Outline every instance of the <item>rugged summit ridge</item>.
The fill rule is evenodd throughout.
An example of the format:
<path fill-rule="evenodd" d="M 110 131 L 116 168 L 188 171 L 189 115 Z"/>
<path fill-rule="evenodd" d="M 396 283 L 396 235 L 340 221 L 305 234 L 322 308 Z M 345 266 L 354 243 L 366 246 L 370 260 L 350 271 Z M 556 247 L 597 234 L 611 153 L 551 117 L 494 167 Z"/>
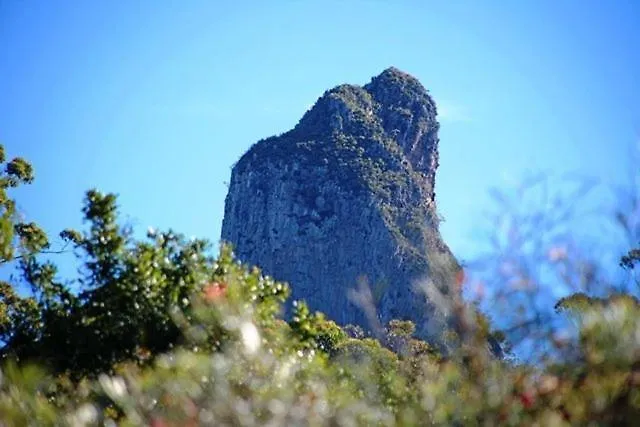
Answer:
<path fill-rule="evenodd" d="M 448 302 L 456 295 L 450 284 L 459 266 L 439 236 L 435 199 L 435 174 L 438 164 L 438 128 L 436 104 L 416 78 L 390 67 L 364 86 L 342 85 L 325 92 L 291 131 L 259 141 L 233 167 L 222 230 L 222 239 L 232 243 L 239 260 L 260 266 L 265 273 L 291 284 L 294 298 L 306 300 L 313 309 L 321 310 L 340 324 L 355 323 L 369 328 L 371 322 L 349 297 L 359 278 L 364 276 L 370 286 L 378 318 L 384 323 L 394 318 L 414 320 L 422 336 L 440 343 L 448 322 Z"/>

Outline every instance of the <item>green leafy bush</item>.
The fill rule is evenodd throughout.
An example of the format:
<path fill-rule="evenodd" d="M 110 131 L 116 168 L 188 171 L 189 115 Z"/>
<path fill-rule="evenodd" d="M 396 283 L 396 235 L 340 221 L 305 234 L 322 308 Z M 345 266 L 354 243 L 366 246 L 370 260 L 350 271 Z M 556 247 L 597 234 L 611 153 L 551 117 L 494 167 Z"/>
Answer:
<path fill-rule="evenodd" d="M 412 337 L 416 327 L 409 321 L 392 320 L 378 338 L 351 333 L 298 301 L 288 322 L 282 318 L 282 307 L 289 295 L 288 287 L 236 262 L 229 246 L 213 257 L 207 241 L 185 239 L 177 233 L 150 231 L 145 239 L 137 240 L 117 222 L 116 197 L 89 190 L 82 210 L 89 227 L 83 232 L 65 230 L 61 234 L 82 262 L 78 293 L 58 278 L 56 266 L 39 255 L 50 250 L 47 237 L 35 224 L 19 222 L 7 191 L 15 182 L 2 178 L 2 264 L 17 264 L 22 284 L 28 285 L 28 294 L 16 292 L 19 283 L 0 282 L 0 345 L 3 362 L 0 372 L 0 425 L 150 425 L 154 426 L 237 425 L 635 425 L 640 424 L 640 309 L 636 299 L 623 294 L 602 300 L 580 294 L 557 303 L 558 316 L 570 315 L 579 329 L 564 358 L 547 365 L 513 364 L 487 352 L 488 319 L 481 317 L 468 318 L 465 323 L 474 325 L 461 338 L 460 350 L 443 358 L 427 343 Z M 32 170 L 24 163 L 5 172 L 25 183 L 31 182 Z M 460 314 L 467 308 L 458 301 Z"/>

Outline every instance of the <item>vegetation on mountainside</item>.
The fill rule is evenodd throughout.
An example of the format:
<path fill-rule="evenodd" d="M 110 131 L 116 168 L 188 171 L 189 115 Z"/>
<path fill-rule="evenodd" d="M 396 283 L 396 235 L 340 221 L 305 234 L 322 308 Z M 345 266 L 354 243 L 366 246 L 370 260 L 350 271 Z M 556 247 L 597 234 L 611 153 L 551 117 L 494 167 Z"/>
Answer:
<path fill-rule="evenodd" d="M 49 238 L 36 224 L 22 221 L 8 192 L 18 185 L 31 183 L 34 175 L 30 164 L 21 158 L 7 162 L 0 146 L 3 170 L 0 180 L 0 263 L 6 268 L 16 265 L 19 275 L 0 285 L 0 425 L 35 425 L 277 425 L 636 425 L 640 420 L 640 308 L 636 299 L 625 295 L 600 298 L 576 294 L 557 303 L 558 316 L 567 315 L 574 319 L 578 332 L 574 340 L 554 343 L 562 356 L 547 364 L 516 364 L 493 357 L 485 350 L 489 325 L 461 303 L 452 308 L 460 314 L 460 352 L 442 357 L 428 343 L 412 338 L 416 326 L 406 321 L 391 321 L 378 336 L 368 336 L 354 326 L 341 327 L 318 313 L 312 313 L 303 302 L 296 302 L 290 321 L 280 318 L 280 308 L 288 296 L 288 287 L 234 261 L 231 250 L 224 246 L 217 257 L 212 256 L 208 242 L 186 239 L 174 232 L 151 231 L 140 241 L 118 223 L 116 197 L 89 190 L 82 210 L 88 226 L 85 231 L 65 230 L 60 234 L 77 255 L 81 268 L 75 283 L 64 283 L 58 276 Z M 633 269 L 638 258 L 633 250 L 621 261 L 626 268 Z M 71 285 L 79 286 L 80 292 L 71 292 Z"/>
<path fill-rule="evenodd" d="M 433 145 L 415 151 L 426 152 L 437 149 L 435 105 L 421 84 L 414 78 L 395 69 L 388 69 L 366 86 L 341 85 L 326 92 L 291 131 L 258 142 L 237 162 L 233 173 L 242 176 L 248 169 L 253 174 L 262 174 L 264 179 L 251 181 L 262 190 L 261 185 L 269 181 L 270 173 L 284 171 L 292 180 L 307 181 L 306 172 L 322 170 L 322 180 L 338 184 L 341 190 L 351 198 L 363 197 L 374 204 L 404 257 L 412 260 L 408 263 L 424 273 L 436 265 L 428 259 L 429 252 L 441 252 L 450 258 L 441 269 L 443 277 L 459 268 L 437 231 L 439 221 L 433 199 L 432 177 L 425 174 L 424 165 L 418 165 L 401 146 L 401 140 L 418 136 Z"/>

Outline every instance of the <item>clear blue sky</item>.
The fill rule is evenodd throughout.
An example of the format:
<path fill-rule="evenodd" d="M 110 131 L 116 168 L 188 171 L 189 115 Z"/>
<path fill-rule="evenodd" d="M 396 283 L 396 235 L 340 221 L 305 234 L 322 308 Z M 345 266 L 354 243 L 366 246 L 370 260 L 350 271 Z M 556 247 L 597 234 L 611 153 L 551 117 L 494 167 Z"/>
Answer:
<path fill-rule="evenodd" d="M 91 187 L 119 194 L 122 210 L 137 227 L 172 228 L 218 241 L 231 165 L 258 139 L 289 130 L 324 90 L 341 83 L 363 84 L 391 64 L 418 77 L 438 102 L 442 127 L 437 192 L 439 208 L 446 220 L 441 231 L 457 256 L 466 257 L 474 245 L 471 235 L 481 211 L 490 206 L 489 187 L 510 187 L 529 171 L 575 172 L 617 183 L 625 178 L 629 146 L 639 139 L 640 117 L 640 1 L 503 1 L 489 2 L 365 1 L 270 2 L 162 1 L 0 1 L 0 138 L 10 154 L 30 158 L 36 169 L 37 183 L 18 193 L 21 211 L 53 233 L 69 226 L 80 227 L 82 194 Z"/>

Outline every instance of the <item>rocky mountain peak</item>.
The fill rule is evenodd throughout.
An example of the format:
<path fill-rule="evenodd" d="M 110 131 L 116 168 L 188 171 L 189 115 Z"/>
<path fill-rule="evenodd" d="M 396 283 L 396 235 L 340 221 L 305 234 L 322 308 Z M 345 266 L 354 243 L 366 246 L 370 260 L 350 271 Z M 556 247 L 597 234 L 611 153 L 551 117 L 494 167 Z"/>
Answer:
<path fill-rule="evenodd" d="M 233 169 L 223 222 L 222 239 L 234 244 L 236 254 L 242 261 L 260 266 L 267 274 L 290 283 L 294 298 L 305 299 L 313 309 L 320 310 L 341 324 L 354 323 L 369 328 L 372 321 L 348 295 L 362 276 L 370 286 L 378 319 L 384 323 L 394 318 L 416 321 L 420 335 L 439 342 L 448 322 L 447 300 L 456 296 L 450 285 L 458 265 L 439 235 L 434 193 L 435 175 L 438 164 L 438 127 L 435 103 L 417 79 L 395 68 L 389 68 L 363 86 L 345 84 L 326 91 L 293 129 L 281 135 L 260 141 L 244 154 Z"/>
<path fill-rule="evenodd" d="M 409 74 L 401 71 L 394 67 L 390 67 L 377 76 L 372 78 L 371 82 L 364 86 L 365 90 L 370 93 L 377 102 L 387 105 L 395 105 L 410 109 L 415 103 L 423 103 L 435 109 L 435 104 L 419 80 Z"/>
<path fill-rule="evenodd" d="M 332 132 L 357 131 L 351 128 L 359 123 L 364 125 L 358 131 L 365 131 L 367 126 L 373 125 L 374 102 L 370 94 L 360 86 L 344 84 L 327 91 L 318 99 L 314 105 L 303 117 L 293 131 L 305 134 L 319 134 L 324 133 L 331 137 Z"/>
<path fill-rule="evenodd" d="M 373 79 L 363 87 L 349 84 L 341 85 L 327 91 L 303 117 L 292 132 L 306 136 L 329 136 L 338 131 L 370 138 L 377 134 L 393 140 L 400 148 L 414 169 L 425 174 L 430 187 L 435 189 L 435 171 L 438 167 L 437 134 L 439 127 L 436 116 L 437 112 L 435 103 L 424 87 L 416 78 L 391 66 Z"/>

